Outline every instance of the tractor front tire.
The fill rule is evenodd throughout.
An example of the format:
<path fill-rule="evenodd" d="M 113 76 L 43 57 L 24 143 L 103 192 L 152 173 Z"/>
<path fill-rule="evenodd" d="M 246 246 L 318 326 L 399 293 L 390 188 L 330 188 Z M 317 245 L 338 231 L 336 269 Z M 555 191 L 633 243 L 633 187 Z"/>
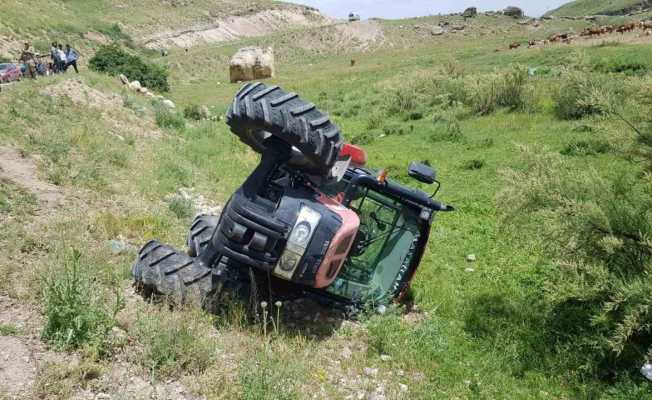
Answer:
<path fill-rule="evenodd" d="M 220 217 L 213 215 L 199 215 L 194 220 L 191 225 L 187 240 L 188 250 L 188 255 L 191 257 L 198 257 L 203 251 L 209 243 L 216 228 L 219 223 Z"/>
<path fill-rule="evenodd" d="M 236 95 L 228 112 L 226 121 L 232 131 L 243 142 L 259 153 L 263 153 L 266 149 L 265 140 L 273 135 L 285 142 L 295 150 L 295 155 L 288 163 L 292 166 L 311 174 L 322 176 L 327 176 L 337 160 L 343 141 L 339 128 L 332 123 L 328 115 L 316 108 L 314 104 L 304 101 L 295 93 L 288 93 L 277 86 L 267 86 L 259 82 L 245 84 Z"/>
<path fill-rule="evenodd" d="M 157 241 L 149 241 L 139 252 L 138 257 L 132 269 L 136 290 L 146 298 L 157 296 L 165 297 L 175 304 L 185 304 L 192 303 L 204 307 L 220 295 L 223 283 L 220 268 L 212 269 L 200 264 L 198 259 L 193 259 L 187 255 Z"/>

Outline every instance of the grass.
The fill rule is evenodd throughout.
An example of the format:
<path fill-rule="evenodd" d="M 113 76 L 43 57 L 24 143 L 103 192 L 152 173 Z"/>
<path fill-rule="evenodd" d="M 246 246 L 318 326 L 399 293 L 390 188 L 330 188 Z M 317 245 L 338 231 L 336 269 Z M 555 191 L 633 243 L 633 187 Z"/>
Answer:
<path fill-rule="evenodd" d="M 607 15 L 621 15 L 627 12 L 626 10 L 633 8 L 646 2 L 642 0 L 609 0 L 605 1 L 583 0 L 574 0 L 548 13 L 548 15 L 565 16 Z"/>
<path fill-rule="evenodd" d="M 493 51 L 525 33 L 507 25 L 508 34 L 484 37 L 482 43 L 462 37 L 448 40 L 430 39 L 415 46 L 356 53 L 356 68 L 347 67 L 351 57 L 289 48 L 280 54 L 278 76 L 269 83 L 279 84 L 330 112 L 347 137 L 364 144 L 373 167 L 389 167 L 390 178 L 430 191 L 430 187 L 411 181 L 406 171 L 409 160 L 429 161 L 444 186 L 438 197 L 459 209 L 455 214 L 437 216 L 414 288 L 415 303 L 427 313 L 414 322 L 395 312 L 363 319 L 359 328 L 342 327 L 320 339 L 285 328 L 272 338 L 265 338 L 259 329 L 237 321 L 217 321 L 197 311 L 172 311 L 155 306 L 144 306 L 135 322 L 123 326 L 137 343 L 125 346 L 144 375 L 187 380 L 197 393 L 211 398 L 300 399 L 313 395 L 337 399 L 372 393 L 383 383 L 389 398 L 400 398 L 399 383 L 409 386 L 408 398 L 640 399 L 650 395 L 647 386 L 634 375 L 610 382 L 583 376 L 566 367 L 564 356 L 548 349 L 540 298 L 552 264 L 534 233 L 515 232 L 499 215 L 510 205 L 496 199 L 505 186 L 501 171 L 526 167 L 518 152 L 518 144 L 542 146 L 564 158 L 572 170 L 596 169 L 607 179 L 632 169 L 636 160 L 619 150 L 633 147 L 636 139 L 621 123 L 593 113 L 581 113 L 579 122 L 556 116 L 557 92 L 571 69 L 618 87 L 649 87 L 649 73 L 631 74 L 593 67 L 601 60 L 627 59 L 631 55 L 649 71 L 652 61 L 650 46 L 627 44 L 583 49 L 581 58 L 571 46 L 511 52 Z M 36 301 L 28 292 L 45 265 L 63 265 L 55 247 L 61 243 L 75 243 L 83 252 L 76 265 L 89 276 L 80 281 L 94 289 L 70 296 L 52 295 L 45 308 L 51 303 L 69 304 L 78 316 L 112 314 L 111 303 L 95 295 L 129 287 L 131 255 L 112 255 L 105 242 L 120 237 L 137 246 L 154 237 L 182 248 L 186 230 L 187 203 L 166 203 L 166 197 L 187 186 L 223 204 L 256 164 L 258 156 L 237 140 L 220 120 L 167 125 L 156 140 L 142 133 L 156 128 L 156 108 L 135 96 L 116 109 L 100 110 L 39 94 L 44 87 L 63 78 L 18 84 L 0 95 L 0 144 L 16 146 L 32 155 L 40 155 L 50 181 L 82 196 L 83 202 L 58 216 L 36 217 L 27 211 L 25 218 L 39 227 L 33 232 L 13 235 L 25 229 L 16 218 L 24 207 L 19 188 L 2 189 L 4 233 L 0 233 L 2 279 L 24 301 Z M 193 104 L 208 104 L 223 116 L 238 85 L 226 83 L 226 70 L 215 71 L 212 63 L 196 62 L 198 56 L 224 60 L 240 43 L 170 51 L 170 96 L 181 110 Z M 533 77 L 513 76 L 501 101 L 490 92 L 488 112 L 476 112 L 466 93 L 475 94 L 477 83 L 502 83 L 515 67 L 547 66 L 562 73 Z M 55 365 L 39 385 L 39 393 L 66 396 L 84 383 L 55 374 Z M 89 87 L 122 95 L 122 87 L 112 79 L 84 70 L 82 78 Z M 90 330 L 72 330 L 74 338 L 105 336 L 107 326 L 100 317 Z M 624 96 L 628 116 L 641 120 L 647 108 Z M 389 29 L 434 22 L 435 18 L 386 23 Z M 48 331 L 65 343 L 70 327 L 61 322 Z M 379 368 L 376 380 L 365 375 L 363 368 Z M 18 272 L 8 260 L 28 260 Z M 340 356 L 347 345 L 354 349 L 350 360 Z M 464 261 L 467 254 L 478 256 L 474 264 Z M 65 321 L 64 315 L 53 311 L 54 321 Z M 68 382 L 58 389 L 51 384 L 59 379 Z M 86 295 L 92 298 L 89 306 L 81 306 Z M 391 361 L 380 361 L 380 355 L 391 355 Z M 58 284 L 71 281 L 64 273 Z M 275 35 L 270 42 L 289 39 Z M 302 56 L 291 60 L 291 51 Z"/>

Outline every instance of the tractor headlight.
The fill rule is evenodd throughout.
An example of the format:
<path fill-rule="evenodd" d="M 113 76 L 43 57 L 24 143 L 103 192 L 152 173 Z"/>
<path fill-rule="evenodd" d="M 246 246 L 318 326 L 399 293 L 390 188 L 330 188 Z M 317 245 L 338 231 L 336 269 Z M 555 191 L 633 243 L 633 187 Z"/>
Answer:
<path fill-rule="evenodd" d="M 318 212 L 304 205 L 300 210 L 298 217 L 287 242 L 286 248 L 274 270 L 275 275 L 288 279 L 291 279 L 304 254 L 313 235 L 319 223 L 321 216 Z"/>

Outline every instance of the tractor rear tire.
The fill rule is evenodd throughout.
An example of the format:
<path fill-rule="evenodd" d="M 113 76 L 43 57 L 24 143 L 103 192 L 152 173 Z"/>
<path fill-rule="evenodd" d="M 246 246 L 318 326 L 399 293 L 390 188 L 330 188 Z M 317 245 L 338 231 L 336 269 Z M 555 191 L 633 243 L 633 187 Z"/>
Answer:
<path fill-rule="evenodd" d="M 187 240 L 188 250 L 188 255 L 191 257 L 198 257 L 209 243 L 216 228 L 219 223 L 220 217 L 213 215 L 200 215 L 196 217 L 191 225 Z"/>
<path fill-rule="evenodd" d="M 339 128 L 332 123 L 328 115 L 317 109 L 315 105 L 304 101 L 294 93 L 287 93 L 277 86 L 267 86 L 259 82 L 245 84 L 235 96 L 227 115 L 227 123 L 240 140 L 259 153 L 263 153 L 266 149 L 265 140 L 271 136 L 276 136 L 294 149 L 296 154 L 288 163 L 292 166 L 309 173 L 326 177 L 337 160 L 343 141 Z"/>
<path fill-rule="evenodd" d="M 219 268 L 212 269 L 200 264 L 198 259 L 193 259 L 187 255 L 157 241 L 149 241 L 139 252 L 138 257 L 132 269 L 136 289 L 145 297 L 162 296 L 167 298 L 175 304 L 184 304 L 193 303 L 204 307 L 220 295 L 223 282 L 220 276 L 222 272 Z"/>

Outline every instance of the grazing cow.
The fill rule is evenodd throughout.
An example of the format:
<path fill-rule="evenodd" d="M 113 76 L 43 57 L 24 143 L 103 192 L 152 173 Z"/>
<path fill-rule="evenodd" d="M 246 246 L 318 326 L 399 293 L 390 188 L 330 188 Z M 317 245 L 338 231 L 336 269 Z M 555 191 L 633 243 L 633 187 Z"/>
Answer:
<path fill-rule="evenodd" d="M 351 59 L 350 62 L 350 66 L 353 67 L 356 65 L 356 61 L 355 59 Z"/>
<path fill-rule="evenodd" d="M 520 43 L 514 42 L 509 45 L 509 48 L 510 50 L 514 49 L 518 49 L 521 45 Z"/>
<path fill-rule="evenodd" d="M 528 47 L 533 47 L 537 45 L 537 41 L 535 40 L 529 40 L 528 45 Z"/>
<path fill-rule="evenodd" d="M 632 31 L 636 28 L 637 24 L 633 22 L 631 22 L 622 25 L 616 29 L 617 32 L 623 34 L 627 32 L 631 32 Z"/>
<path fill-rule="evenodd" d="M 652 30 L 652 20 L 647 20 L 649 21 L 641 21 L 640 24 L 640 29 L 642 29 L 644 31 Z"/>

